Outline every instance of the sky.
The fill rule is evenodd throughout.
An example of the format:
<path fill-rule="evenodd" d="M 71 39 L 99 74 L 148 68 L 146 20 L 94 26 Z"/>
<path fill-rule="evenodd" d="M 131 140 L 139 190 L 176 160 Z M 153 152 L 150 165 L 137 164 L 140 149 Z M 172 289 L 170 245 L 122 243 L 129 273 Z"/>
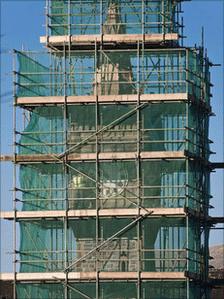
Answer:
<path fill-rule="evenodd" d="M 13 136 L 12 131 L 12 49 L 37 50 L 42 50 L 43 46 L 39 42 L 39 36 L 44 35 L 45 31 L 44 25 L 45 21 L 44 13 L 45 1 L 41 0 L 31 1 L 33 0 L 22 1 L 0 0 L 1 26 L 0 39 L 1 37 L 1 58 L 0 62 L 1 70 L 1 110 L 0 114 L 1 132 L 1 154 L 8 154 L 12 153 Z M 212 92 L 213 96 L 212 101 L 213 112 L 217 115 L 211 118 L 210 125 L 210 137 L 214 142 L 211 149 L 217 154 L 211 157 L 211 161 L 224 161 L 224 124 L 223 117 L 224 113 L 223 98 L 223 87 L 224 43 L 223 39 L 224 17 L 224 0 L 208 0 L 206 1 L 195 0 L 183 3 L 183 13 L 185 27 L 184 34 L 187 36 L 183 43 L 188 46 L 193 46 L 200 43 L 201 39 L 201 29 L 204 25 L 205 45 L 207 47 L 210 60 L 215 64 L 222 64 L 222 67 L 213 67 L 211 71 L 213 87 Z M 215 208 L 211 210 L 211 215 L 221 216 L 224 214 L 223 183 L 224 178 L 222 169 L 211 174 L 211 193 L 213 196 L 211 203 Z M 11 261 L 11 254 L 7 254 L 12 251 L 12 222 L 1 221 L 1 234 L 2 238 L 1 249 L 1 272 L 7 272 L 12 270 Z M 9 163 L 1 163 L 1 210 L 12 210 L 12 165 Z M 210 245 L 220 244 L 224 243 L 224 238 L 222 230 L 216 230 L 211 232 L 210 241 Z M 4 234 L 7 230 L 7 236 Z"/>

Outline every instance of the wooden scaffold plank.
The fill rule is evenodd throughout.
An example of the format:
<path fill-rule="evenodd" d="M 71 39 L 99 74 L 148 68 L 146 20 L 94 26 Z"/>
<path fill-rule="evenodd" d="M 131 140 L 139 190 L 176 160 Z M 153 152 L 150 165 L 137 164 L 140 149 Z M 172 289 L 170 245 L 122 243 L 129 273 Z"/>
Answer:
<path fill-rule="evenodd" d="M 68 36 L 70 35 L 52 36 L 40 36 L 40 43 L 49 44 L 53 46 L 62 46 L 71 42 L 72 45 L 80 45 L 84 44 L 85 45 L 104 42 L 105 43 L 114 43 L 112 42 L 119 43 L 136 43 L 144 39 L 144 42 L 157 43 L 168 41 L 178 41 L 179 37 L 178 33 L 168 33 L 164 34 L 143 34 L 145 35 L 139 34 L 106 34 L 100 35 L 102 34 L 84 35 L 76 35 Z"/>
<path fill-rule="evenodd" d="M 46 162 L 50 163 L 57 162 L 63 162 L 63 156 L 55 154 L 35 154 L 33 155 L 16 155 L 16 159 L 14 159 L 14 156 L 8 156 L 5 159 L 3 155 L 0 161 L 12 161 L 16 160 L 17 163 L 37 163 Z M 140 158 L 144 160 L 145 159 L 182 159 L 187 157 L 186 151 L 156 151 L 152 152 L 140 152 Z M 137 152 L 108 152 L 104 153 L 98 153 L 98 159 L 106 161 L 107 160 L 129 160 L 137 158 Z M 67 154 L 67 161 L 94 161 L 97 157 L 97 153 L 76 153 L 72 154 Z"/>
<path fill-rule="evenodd" d="M 16 273 L 16 281 L 22 281 L 26 282 L 33 281 L 51 281 L 66 280 L 66 273 L 62 272 L 42 272 L 40 273 Z M 186 279 L 186 272 L 141 272 L 140 275 L 141 279 L 147 279 L 154 280 L 161 279 L 174 280 L 178 279 L 182 280 Z M 99 272 L 99 278 L 102 280 L 106 280 L 110 279 L 115 280 L 138 280 L 138 272 Z M 97 276 L 97 272 L 69 272 L 67 275 L 68 280 L 76 280 L 81 281 L 79 280 L 87 281 L 91 280 L 95 281 Z M 5 281 L 14 281 L 14 273 L 0 273 L 0 280 Z"/>
<path fill-rule="evenodd" d="M 69 218 L 92 217 L 97 217 L 97 212 L 95 209 L 83 210 L 70 210 L 67 212 L 63 210 L 35 211 L 16 211 L 16 219 L 23 219 L 44 218 L 62 218 L 67 216 Z M 140 209 L 140 215 L 146 215 L 148 210 L 153 212 L 150 215 L 150 217 L 165 216 L 175 216 L 182 217 L 186 216 L 185 208 L 146 208 L 144 209 Z M 118 208 L 114 209 L 101 209 L 98 211 L 98 216 L 103 217 L 137 217 L 139 212 L 137 208 Z M 4 219 L 13 220 L 15 214 L 13 211 L 0 211 L 0 218 Z"/>
<path fill-rule="evenodd" d="M 28 105 L 26 106 L 43 105 L 64 104 L 65 100 L 64 96 L 50 96 L 40 97 L 18 97 L 16 101 L 17 105 Z M 171 102 L 176 101 L 188 101 L 188 93 L 171 93 L 169 94 L 144 94 L 140 95 L 140 102 L 163 102 L 167 101 Z M 115 102 L 119 103 L 126 102 L 136 102 L 138 98 L 137 93 L 136 95 L 130 94 L 131 95 L 125 94 L 127 95 L 99 95 L 97 101 L 100 103 L 111 103 Z M 92 103 L 96 102 L 96 95 L 90 95 L 88 96 L 69 96 L 65 99 L 67 104 Z"/>

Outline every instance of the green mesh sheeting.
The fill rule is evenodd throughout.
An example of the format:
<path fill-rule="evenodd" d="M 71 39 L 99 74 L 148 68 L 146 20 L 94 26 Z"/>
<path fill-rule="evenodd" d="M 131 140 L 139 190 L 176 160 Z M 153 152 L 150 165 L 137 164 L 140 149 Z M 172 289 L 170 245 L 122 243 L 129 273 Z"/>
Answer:
<path fill-rule="evenodd" d="M 64 120 L 62 116 L 63 114 L 61 107 L 55 107 L 47 108 L 39 107 L 34 109 L 31 115 L 30 120 L 25 130 L 21 133 L 18 152 L 20 154 L 27 154 L 60 153 L 65 150 L 64 139 Z"/>
<path fill-rule="evenodd" d="M 136 224 L 130 227 L 112 240 L 96 251 L 94 251 L 83 260 L 74 264 L 69 270 L 79 272 L 93 272 L 97 270 L 103 272 L 136 272 L 139 266 L 141 271 L 146 272 L 179 272 L 190 271 L 193 273 L 200 273 L 204 269 L 201 265 L 202 254 L 200 246 L 200 238 L 196 238 L 200 233 L 200 225 L 190 221 L 188 229 L 186 226 L 186 220 L 182 218 L 153 217 L 145 219 L 140 222 L 140 233 L 141 245 L 138 241 L 138 227 Z M 69 220 L 67 232 L 67 236 L 65 236 L 64 224 L 61 220 L 56 221 L 36 220 L 31 221 L 25 220 L 20 220 L 21 234 L 22 236 L 20 250 L 20 272 L 59 272 L 65 270 L 67 263 L 72 266 L 72 263 L 84 256 L 92 249 L 96 246 L 96 219 L 90 219 Z M 133 219 L 105 219 L 99 220 L 99 230 L 98 245 L 131 223 Z M 65 246 L 65 238 L 67 238 L 66 247 Z M 187 241 L 190 240 L 190 247 Z"/>
<path fill-rule="evenodd" d="M 33 283 L 31 284 L 17 284 L 17 297 L 23 299 L 49 299 L 64 298 L 64 292 L 63 288 L 64 288 L 62 284 L 49 284 L 43 283 L 41 284 Z M 83 299 L 81 298 L 79 297 L 79 299 Z"/>
<path fill-rule="evenodd" d="M 209 100 L 210 96 L 210 84 L 204 85 L 203 82 L 210 82 L 209 65 L 208 59 L 204 62 L 202 50 L 201 48 L 198 53 L 196 52 L 190 51 L 189 54 L 189 68 L 190 70 L 188 74 L 188 79 L 190 82 L 194 82 L 194 84 L 189 86 L 190 90 L 189 92 L 193 95 L 198 98 L 200 97 L 205 99 L 206 103 Z M 199 61 L 196 64 L 195 61 Z"/>
<path fill-rule="evenodd" d="M 51 2 L 51 12 L 50 21 L 52 28 L 51 26 L 51 31 L 52 35 L 64 35 L 68 34 L 68 16 L 65 15 L 68 14 L 68 1 L 54 0 L 52 1 Z"/>
<path fill-rule="evenodd" d="M 155 299 L 187 299 L 187 298 L 191 299 L 195 299 L 202 298 L 202 293 L 199 286 L 198 285 L 191 282 L 187 286 L 187 282 L 175 281 L 176 282 L 168 281 L 151 281 L 147 282 L 143 282 L 142 285 L 143 293 L 142 298 L 146 299 L 150 298 Z M 188 295 L 188 291 L 189 289 L 189 293 Z"/>
<path fill-rule="evenodd" d="M 61 271 L 64 267 L 64 260 L 65 256 L 64 251 L 64 226 L 62 221 L 43 221 L 21 221 L 20 224 L 21 239 L 20 248 L 20 258 L 21 256 L 20 272 L 47 272 L 49 271 L 54 272 Z M 69 239 L 70 243 L 69 249 L 74 253 L 75 249 L 75 241 L 74 237 L 71 239 Z"/>
<path fill-rule="evenodd" d="M 41 63 L 36 60 L 35 59 L 35 54 L 30 53 L 27 55 L 20 52 L 18 56 L 19 70 L 20 73 L 18 77 L 18 91 L 21 87 L 23 90 L 23 92 L 21 92 L 21 95 L 31 96 L 48 95 L 48 88 L 44 82 L 48 82 L 49 80 L 49 67 L 45 66 L 49 63 L 47 56 L 42 56 L 44 61 L 41 62 Z M 19 90 L 18 93 L 20 94 Z"/>
<path fill-rule="evenodd" d="M 18 59 L 19 63 L 17 97 L 40 96 L 61 96 L 92 95 L 96 94 L 100 95 L 137 94 L 138 92 L 148 94 L 161 94 L 184 93 L 188 93 L 195 97 L 196 101 L 201 100 L 209 103 L 209 70 L 207 62 L 205 67 L 201 67 L 202 53 L 195 50 L 184 49 L 160 50 L 145 49 L 138 54 L 136 50 L 118 51 L 97 50 L 97 56 L 94 51 L 70 52 L 67 58 L 63 58 L 62 52 L 56 55 L 41 54 L 25 52 L 18 52 Z"/>
<path fill-rule="evenodd" d="M 92 153 L 96 151 L 96 135 L 100 152 L 130 152 L 137 151 L 138 138 L 140 138 L 140 149 L 143 151 L 181 151 L 186 150 L 193 154 L 201 157 L 208 158 L 209 154 L 208 140 L 205 134 L 208 124 L 207 115 L 199 114 L 195 106 L 182 103 L 164 103 L 162 104 L 150 104 L 141 109 L 139 114 L 140 120 L 140 133 L 137 127 L 137 113 L 134 105 L 118 104 L 120 105 L 98 105 L 98 117 L 96 113 L 96 106 L 92 104 L 86 106 L 82 105 L 68 106 L 67 112 L 68 116 L 65 123 L 63 108 L 58 106 L 50 107 L 39 107 L 32 110 L 29 124 L 22 133 L 18 141 L 19 149 L 19 154 L 59 154 L 65 151 L 67 137 L 67 148 L 70 153 Z M 100 133 L 96 133 L 104 128 L 107 128 Z M 67 133 L 65 136 L 65 124 L 67 128 Z"/>
<path fill-rule="evenodd" d="M 72 163 L 66 175 L 62 164 L 32 164 L 21 166 L 20 173 L 20 181 L 21 199 L 23 202 L 23 210 L 29 210 L 33 211 L 44 210 L 64 210 L 67 204 L 70 209 L 95 209 L 96 205 L 96 166 L 95 162 L 81 162 L 79 163 Z M 159 161 L 147 161 L 141 162 L 141 176 L 140 193 L 141 199 L 140 204 L 148 208 L 169 208 L 188 207 L 200 211 L 206 209 L 209 201 L 209 195 L 208 191 L 209 181 L 209 176 L 206 168 L 204 169 L 198 164 L 175 160 Z M 138 203 L 138 195 L 137 166 L 135 161 L 115 161 L 113 162 L 100 162 L 98 168 L 99 175 L 98 188 L 99 187 L 97 205 L 101 208 L 135 208 Z"/>
<path fill-rule="evenodd" d="M 146 282 L 142 282 L 140 290 L 142 299 L 190 299 L 196 299 L 201 298 L 202 294 L 200 292 L 199 286 L 190 283 L 190 293 L 188 298 L 187 295 L 187 283 L 179 281 L 172 282 L 170 281 L 150 281 Z M 46 284 L 18 284 L 17 286 L 19 298 L 26 299 L 53 299 L 58 298 L 62 299 L 65 298 L 64 290 L 62 284 Z M 126 299 L 137 299 L 137 281 L 133 282 L 101 282 L 99 286 L 99 299 L 115 299 L 119 298 Z M 79 283 L 70 283 L 68 290 L 68 299 L 81 299 L 85 298 L 80 292 L 91 298 L 96 298 L 96 284 L 91 282 L 83 283 L 77 282 Z"/>
<path fill-rule="evenodd" d="M 129 1 L 123 0 L 103 0 L 102 4 L 97 0 L 82 0 L 81 4 L 77 1 L 64 1 L 54 0 L 50 2 L 48 19 L 50 31 L 50 35 L 66 35 L 70 34 L 74 35 L 93 34 L 101 34 L 101 20 L 103 24 L 103 33 L 110 34 L 118 34 L 122 33 L 131 34 L 139 34 L 143 33 L 147 34 L 160 33 L 177 33 L 180 25 L 178 22 L 178 12 L 180 8 L 178 1 L 168 0 L 159 0 L 147 1 L 133 0 Z"/>

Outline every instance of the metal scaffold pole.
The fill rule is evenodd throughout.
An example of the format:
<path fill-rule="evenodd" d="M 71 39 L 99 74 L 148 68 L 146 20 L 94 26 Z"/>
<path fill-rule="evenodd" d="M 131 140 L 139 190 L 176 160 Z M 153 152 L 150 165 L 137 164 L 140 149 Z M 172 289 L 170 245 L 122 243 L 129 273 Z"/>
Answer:
<path fill-rule="evenodd" d="M 17 263 L 17 236 L 16 225 L 17 220 L 16 215 L 17 208 L 16 203 L 17 199 L 16 184 L 16 178 L 17 174 L 16 169 L 16 141 L 17 143 L 16 136 L 16 120 L 17 116 L 16 109 L 16 93 L 15 84 L 13 84 L 13 149 L 14 153 L 13 178 L 13 210 L 14 214 L 13 227 L 13 270 L 14 274 L 13 289 L 13 299 L 16 299 L 16 288 L 17 284 L 16 280 L 17 266 L 16 261 Z M 16 53 L 14 50 L 13 55 L 13 82 L 16 82 Z"/>

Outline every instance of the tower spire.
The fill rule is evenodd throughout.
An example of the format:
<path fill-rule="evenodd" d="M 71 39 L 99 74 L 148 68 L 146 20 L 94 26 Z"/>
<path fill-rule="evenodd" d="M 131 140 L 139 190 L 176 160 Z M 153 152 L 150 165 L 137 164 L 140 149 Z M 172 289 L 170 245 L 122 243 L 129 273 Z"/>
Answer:
<path fill-rule="evenodd" d="M 112 0 L 110 1 L 109 1 L 107 14 L 106 21 L 103 26 L 103 34 L 124 34 L 125 32 L 125 27 L 122 25 L 122 21 L 120 11 L 120 6 L 117 0 Z"/>

